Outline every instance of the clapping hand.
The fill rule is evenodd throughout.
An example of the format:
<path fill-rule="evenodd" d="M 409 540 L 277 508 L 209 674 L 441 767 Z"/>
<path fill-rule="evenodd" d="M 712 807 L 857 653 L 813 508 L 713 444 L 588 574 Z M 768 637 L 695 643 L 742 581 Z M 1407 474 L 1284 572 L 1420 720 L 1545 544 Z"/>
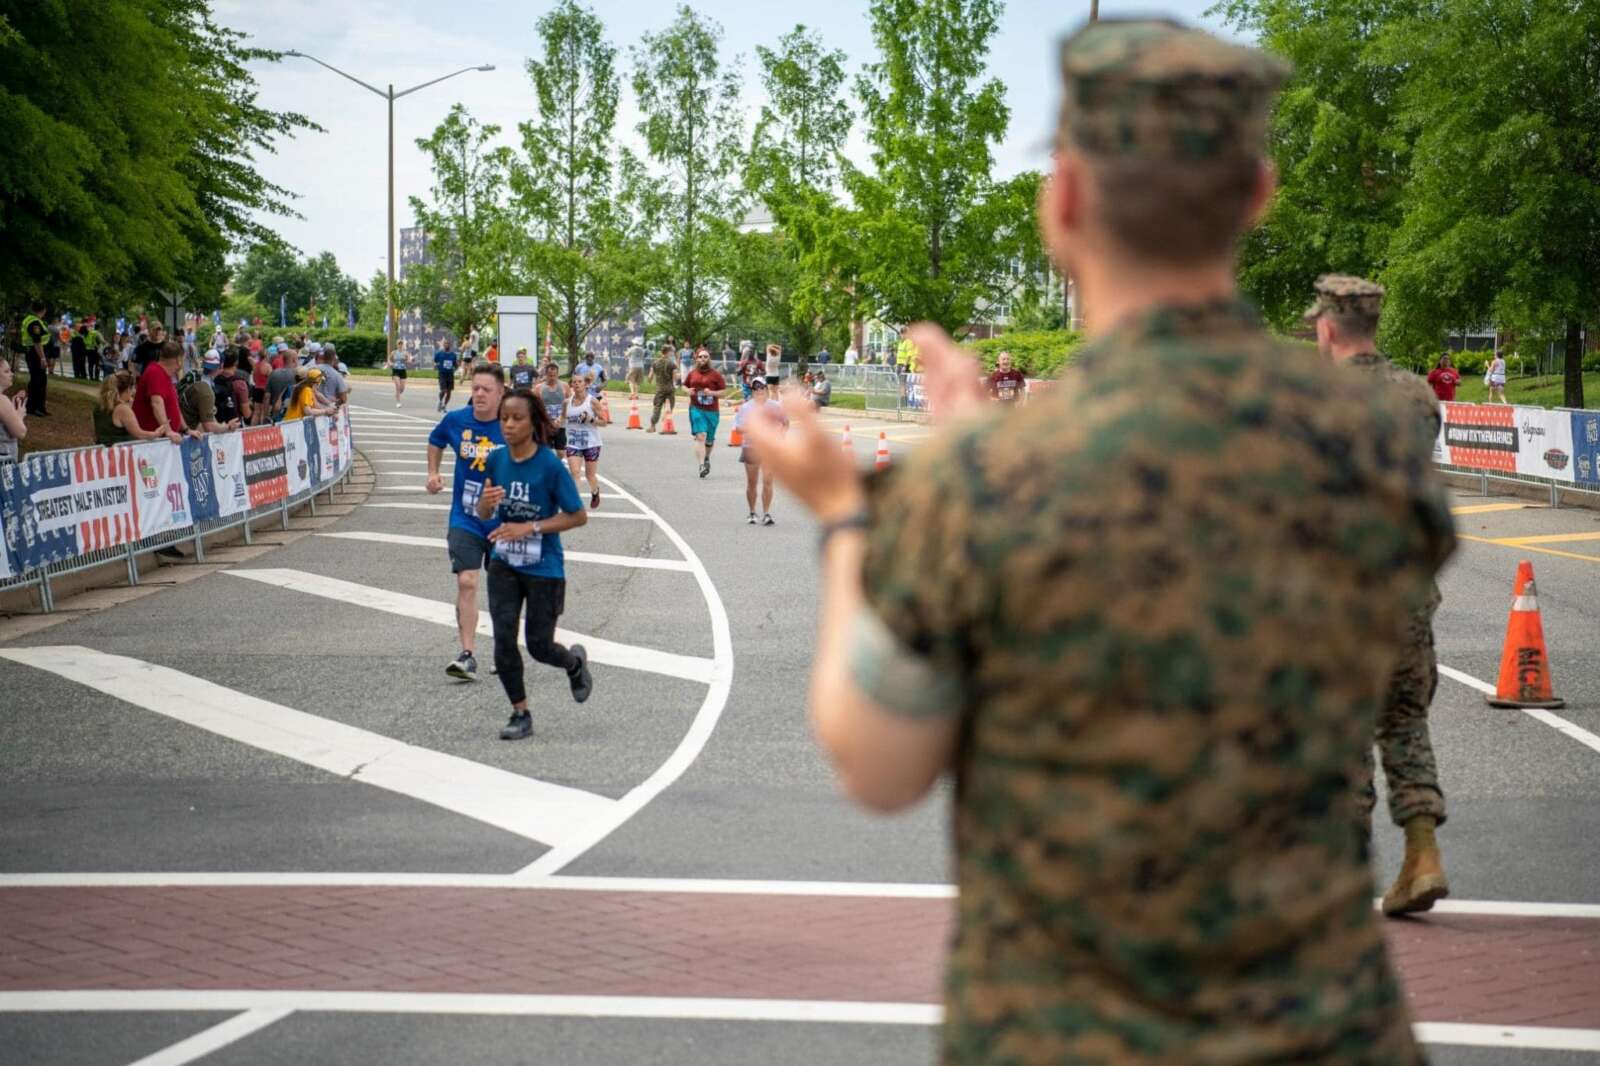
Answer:
<path fill-rule="evenodd" d="M 758 460 L 821 521 L 833 521 L 861 509 L 866 503 L 861 475 L 852 459 L 839 446 L 836 437 L 822 428 L 808 394 L 803 390 L 785 390 L 782 398 L 783 416 L 763 404 L 751 410 L 747 431 Z M 790 430 L 784 431 L 785 415 Z"/>

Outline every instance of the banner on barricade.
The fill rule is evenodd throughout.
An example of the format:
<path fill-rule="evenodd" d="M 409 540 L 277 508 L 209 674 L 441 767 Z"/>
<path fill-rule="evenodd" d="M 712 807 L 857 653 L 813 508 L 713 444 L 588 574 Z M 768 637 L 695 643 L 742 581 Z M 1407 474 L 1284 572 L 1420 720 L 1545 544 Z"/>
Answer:
<path fill-rule="evenodd" d="M 217 516 L 229 517 L 249 510 L 251 505 L 246 483 L 244 465 L 244 441 L 242 433 L 229 433 L 203 438 L 209 454 Z"/>
<path fill-rule="evenodd" d="M 1443 418 L 1435 456 L 1439 461 L 1468 469 L 1534 476 L 1559 481 L 1573 482 L 1574 421 L 1569 413 L 1530 407 L 1450 402 L 1441 405 Z"/>
<path fill-rule="evenodd" d="M 301 421 L 301 434 L 304 444 L 307 467 L 307 479 L 313 488 L 325 479 L 321 470 L 323 465 L 321 439 L 315 419 Z"/>
<path fill-rule="evenodd" d="M 192 527 L 194 518 L 190 502 L 190 494 L 181 447 L 163 439 L 124 447 L 132 452 L 131 484 L 136 506 L 137 537 L 142 538 L 172 530 Z"/>
<path fill-rule="evenodd" d="M 926 409 L 927 405 L 923 385 L 923 375 L 919 373 L 905 374 L 903 381 L 903 406 L 908 409 L 921 411 Z"/>
<path fill-rule="evenodd" d="M 259 507 L 285 499 L 288 494 L 283 434 L 278 426 L 268 426 L 243 430 L 243 450 L 245 479 L 251 508 Z"/>
<path fill-rule="evenodd" d="M 12 464 L 0 464 L 0 580 L 15 576 L 18 568 L 11 562 L 16 550 L 15 535 L 17 528 L 16 514 L 13 504 L 12 487 L 14 479 L 14 468 Z"/>
<path fill-rule="evenodd" d="M 354 454 L 351 424 L 349 419 L 348 408 L 341 408 L 338 413 L 337 418 L 340 434 L 340 447 L 338 473 L 342 474 L 348 470 L 352 463 Z"/>
<path fill-rule="evenodd" d="M 67 453 L 47 453 L 27 456 L 16 464 L 11 493 L 16 526 L 15 560 L 19 570 L 29 570 L 137 539 L 137 515 L 131 487 L 132 453 L 128 448 L 96 448 Z"/>
<path fill-rule="evenodd" d="M 336 477 L 344 470 L 341 460 L 342 446 L 344 438 L 335 419 L 328 416 L 317 416 L 314 421 L 321 449 L 321 460 L 320 481 L 328 481 Z"/>
<path fill-rule="evenodd" d="M 1574 456 L 1573 471 L 1575 481 L 1588 486 L 1600 486 L 1600 413 L 1570 412 L 1572 443 Z"/>
<path fill-rule="evenodd" d="M 212 521 L 219 517 L 216 493 L 216 483 L 212 473 L 208 439 L 197 440 L 185 437 L 180 446 L 183 468 L 189 492 L 191 513 L 194 522 Z"/>
<path fill-rule="evenodd" d="M 297 427 L 291 423 L 281 424 L 280 429 L 283 448 L 285 475 L 288 496 L 294 497 L 315 486 L 307 456 L 307 435 L 304 431 L 303 427 Z"/>

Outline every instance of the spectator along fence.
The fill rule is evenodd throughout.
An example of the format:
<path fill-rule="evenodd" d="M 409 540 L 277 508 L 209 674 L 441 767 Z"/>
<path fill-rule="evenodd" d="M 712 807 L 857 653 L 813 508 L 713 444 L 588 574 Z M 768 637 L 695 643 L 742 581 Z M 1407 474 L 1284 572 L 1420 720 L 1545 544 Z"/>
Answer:
<path fill-rule="evenodd" d="M 276 513 L 286 529 L 290 508 L 309 501 L 314 513 L 316 495 L 331 491 L 347 478 L 353 463 L 353 441 L 347 412 L 172 442 L 165 440 L 35 453 L 0 467 L 0 592 L 37 585 L 43 610 L 53 610 L 52 578 L 125 559 L 130 584 L 138 584 L 137 556 L 189 540 L 198 561 L 204 562 L 204 535 L 241 526 L 248 544 L 253 522 Z"/>

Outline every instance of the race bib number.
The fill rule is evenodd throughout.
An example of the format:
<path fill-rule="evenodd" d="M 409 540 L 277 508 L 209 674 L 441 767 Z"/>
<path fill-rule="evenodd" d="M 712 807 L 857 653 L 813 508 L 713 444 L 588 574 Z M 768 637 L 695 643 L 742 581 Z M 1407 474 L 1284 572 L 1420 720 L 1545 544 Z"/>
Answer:
<path fill-rule="evenodd" d="M 542 557 L 542 534 L 534 533 L 526 537 L 497 543 L 495 549 L 496 554 L 509 565 L 515 568 L 530 568 L 538 564 Z"/>
<path fill-rule="evenodd" d="M 710 391 L 702 390 L 697 393 L 698 402 L 703 406 L 709 406 L 715 402 L 713 394 Z"/>
<path fill-rule="evenodd" d="M 476 515 L 476 506 L 484 486 L 483 482 L 471 481 L 466 481 L 463 486 L 461 501 L 463 511 Z"/>
<path fill-rule="evenodd" d="M 590 442 L 591 437 L 590 432 L 586 427 L 568 424 L 567 445 L 571 449 L 584 450 L 592 446 Z"/>

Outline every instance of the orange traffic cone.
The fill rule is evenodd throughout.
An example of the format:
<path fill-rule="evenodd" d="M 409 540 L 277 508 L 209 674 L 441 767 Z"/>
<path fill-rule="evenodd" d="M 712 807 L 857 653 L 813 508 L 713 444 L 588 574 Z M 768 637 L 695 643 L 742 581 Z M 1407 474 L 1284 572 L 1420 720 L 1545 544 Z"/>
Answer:
<path fill-rule="evenodd" d="M 674 435 L 677 433 L 673 421 L 670 407 L 666 412 L 658 434 L 665 435 Z"/>
<path fill-rule="evenodd" d="M 880 431 L 875 461 L 875 469 L 880 471 L 888 468 L 892 463 L 885 431 Z"/>
<path fill-rule="evenodd" d="M 842 450 L 853 458 L 854 454 L 853 442 L 849 425 L 844 426 L 841 437 L 841 446 Z"/>
<path fill-rule="evenodd" d="M 732 429 L 728 443 L 729 447 L 736 448 L 742 447 L 744 443 L 743 435 L 739 426 L 735 424 Z"/>
<path fill-rule="evenodd" d="M 1485 697 L 1491 706 L 1523 708 L 1560 708 L 1565 701 L 1554 696 L 1531 562 L 1523 560 L 1518 567 L 1495 694 Z"/>
<path fill-rule="evenodd" d="M 631 400 L 629 417 L 626 426 L 626 430 L 642 430 L 643 428 L 640 415 L 638 402 L 636 398 Z"/>

